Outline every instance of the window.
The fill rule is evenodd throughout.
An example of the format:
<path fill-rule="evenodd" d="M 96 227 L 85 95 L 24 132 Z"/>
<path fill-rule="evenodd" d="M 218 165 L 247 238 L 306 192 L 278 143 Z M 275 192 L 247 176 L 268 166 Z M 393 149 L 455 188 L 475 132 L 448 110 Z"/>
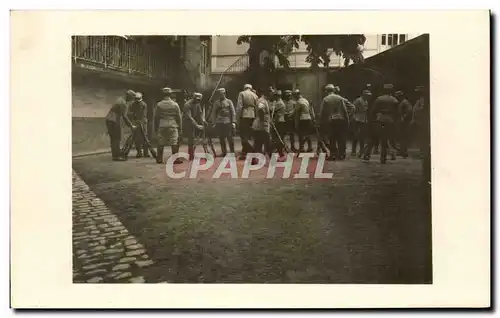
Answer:
<path fill-rule="evenodd" d="M 381 44 L 383 45 L 394 46 L 404 43 L 407 39 L 407 38 L 406 34 L 383 34 L 382 37 Z"/>
<path fill-rule="evenodd" d="M 201 59 L 200 70 L 202 74 L 206 74 L 208 71 L 210 67 L 209 48 L 209 41 L 207 40 L 203 41 L 201 41 Z"/>

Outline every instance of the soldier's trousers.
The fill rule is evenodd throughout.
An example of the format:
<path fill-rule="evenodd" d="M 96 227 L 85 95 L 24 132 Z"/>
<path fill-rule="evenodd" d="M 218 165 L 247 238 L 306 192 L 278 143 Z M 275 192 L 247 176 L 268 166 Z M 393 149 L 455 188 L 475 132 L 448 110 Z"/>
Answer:
<path fill-rule="evenodd" d="M 389 144 L 394 135 L 394 123 L 387 123 L 377 122 L 371 124 L 371 135 L 377 138 L 371 138 L 365 150 L 364 157 L 365 159 L 369 159 L 371 155 L 373 147 L 376 144 L 374 143 L 380 141 L 381 151 L 381 162 L 385 162 L 388 152 L 391 152 L 391 155 L 394 155 L 393 150 L 389 150 Z"/>
<path fill-rule="evenodd" d="M 348 132 L 348 126 L 345 120 L 336 119 L 329 122 L 329 143 L 330 153 L 333 158 L 345 158 L 346 152 L 346 139 Z"/>
<path fill-rule="evenodd" d="M 295 123 L 293 117 L 287 117 L 285 123 L 284 133 L 282 136 L 284 142 L 287 135 L 288 137 L 289 135 L 291 151 L 292 150 L 296 150 L 295 143 Z"/>
<path fill-rule="evenodd" d="M 277 132 L 271 127 L 272 131 L 272 142 L 273 152 L 275 148 L 279 153 L 281 155 L 285 154 L 284 153 L 284 144 L 280 141 L 280 137 L 283 142 L 284 142 L 283 137 L 284 139 L 285 128 L 286 123 L 282 122 L 276 122 L 275 125 Z"/>
<path fill-rule="evenodd" d="M 254 151 L 257 153 L 267 154 L 271 155 L 271 138 L 270 134 L 266 131 L 258 130 L 260 131 L 254 131 L 254 141 L 255 139 L 254 147 Z"/>
<path fill-rule="evenodd" d="M 195 140 L 200 137 L 201 131 L 202 130 L 199 130 L 190 123 L 191 124 L 186 124 L 186 134 L 188 141 L 188 148 L 189 160 L 193 160 L 194 158 L 195 144 Z"/>
<path fill-rule="evenodd" d="M 304 152 L 304 145 L 306 141 L 308 146 L 308 151 L 312 150 L 312 141 L 311 136 L 314 130 L 313 124 L 311 120 L 300 120 L 298 123 L 298 127 L 297 127 L 299 138 L 299 151 Z"/>
<path fill-rule="evenodd" d="M 362 155 L 364 148 L 365 144 L 365 140 L 368 136 L 367 127 L 367 123 L 361 122 L 353 122 L 352 124 L 353 136 L 351 153 L 354 154 L 357 152 L 357 147 L 358 141 L 360 147 L 359 154 Z"/>
<path fill-rule="evenodd" d="M 411 140 L 411 131 L 410 124 L 408 123 L 401 123 L 399 126 L 400 149 L 400 152 L 403 157 L 407 157 L 408 155 L 408 147 Z"/>
<path fill-rule="evenodd" d="M 234 153 L 234 147 L 233 130 L 232 125 L 233 124 L 230 123 L 226 124 L 216 124 L 216 126 L 221 146 L 221 150 L 224 157 L 227 153 L 226 139 L 228 141 L 231 154 L 232 153 Z"/>
<path fill-rule="evenodd" d="M 112 158 L 119 158 L 120 156 L 121 151 L 120 147 L 121 137 L 121 127 L 120 123 L 118 123 L 108 120 L 106 120 L 106 124 L 107 130 L 110 140 L 110 144 L 112 156 Z"/>
<path fill-rule="evenodd" d="M 148 151 L 148 150 L 145 139 L 143 136 L 143 133 L 140 128 L 133 131 L 134 139 L 134 144 L 137 151 L 137 154 L 142 154 L 143 149 L 147 155 Z M 134 124 L 139 127 L 140 125 L 144 129 L 145 127 L 144 123 L 136 122 Z M 146 133 L 146 131 L 143 132 Z"/>
<path fill-rule="evenodd" d="M 241 118 L 240 120 L 239 131 L 241 139 L 242 145 L 242 154 L 245 155 L 252 152 L 253 151 L 253 147 L 250 143 L 252 136 L 253 133 L 252 126 L 254 119 L 255 118 Z"/>

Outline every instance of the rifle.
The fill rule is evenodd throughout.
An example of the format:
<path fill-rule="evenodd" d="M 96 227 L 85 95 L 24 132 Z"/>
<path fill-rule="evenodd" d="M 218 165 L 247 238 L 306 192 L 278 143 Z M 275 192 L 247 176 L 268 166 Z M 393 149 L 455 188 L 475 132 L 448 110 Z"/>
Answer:
<path fill-rule="evenodd" d="M 132 134 L 129 135 L 125 142 L 124 147 L 121 152 L 122 156 L 126 158 L 128 155 L 131 149 L 134 142 L 136 132 L 132 129 Z M 146 151 L 150 151 L 152 155 L 155 159 L 157 158 L 157 154 L 151 143 L 148 138 L 144 130 L 142 123 L 138 125 L 137 129 L 140 129 L 140 133 L 141 133 L 144 139 L 147 149 L 143 149 Z"/>

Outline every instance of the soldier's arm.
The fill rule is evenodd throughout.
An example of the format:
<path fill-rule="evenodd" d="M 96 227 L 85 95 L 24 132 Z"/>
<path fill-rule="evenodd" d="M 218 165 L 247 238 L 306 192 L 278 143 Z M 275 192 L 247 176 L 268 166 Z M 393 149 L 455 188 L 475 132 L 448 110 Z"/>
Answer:
<path fill-rule="evenodd" d="M 243 94 L 241 91 L 238 96 L 236 108 L 237 117 L 239 118 L 241 115 L 243 108 Z"/>
<path fill-rule="evenodd" d="M 121 115 L 123 118 L 127 126 L 131 128 L 133 127 L 133 125 L 131 121 L 128 116 L 128 105 L 125 103 L 121 103 L 120 106 Z"/>
<path fill-rule="evenodd" d="M 215 124 L 216 122 L 216 116 L 218 109 L 219 102 L 215 102 L 212 107 L 211 118 L 212 116 L 212 124 Z"/>
<path fill-rule="evenodd" d="M 201 111 L 200 114 L 201 112 L 201 117 L 202 123 L 205 123 L 206 119 L 205 118 L 205 108 L 204 106 L 200 104 Z"/>
<path fill-rule="evenodd" d="M 191 104 L 186 103 L 184 107 L 184 115 L 191 121 L 193 125 L 197 126 L 196 120 L 193 118 L 191 108 Z"/>
<path fill-rule="evenodd" d="M 325 109 L 325 100 L 324 97 L 322 101 L 321 101 L 319 113 L 319 120 L 322 121 L 324 120 L 324 115 L 323 113 Z"/>
<path fill-rule="evenodd" d="M 158 105 L 156 105 L 153 110 L 153 129 L 156 133 L 158 131 L 159 125 L 159 117 L 157 113 L 157 111 Z"/>
<path fill-rule="evenodd" d="M 179 131 L 181 131 L 183 130 L 182 115 L 180 108 L 178 104 L 176 104 L 176 109 L 177 113 L 176 116 L 176 120 L 178 124 L 179 128 L 178 127 Z"/>
<path fill-rule="evenodd" d="M 147 122 L 147 105 L 144 101 L 143 104 L 142 118 L 144 122 Z"/>
<path fill-rule="evenodd" d="M 346 119 L 347 124 L 349 125 L 350 121 L 348 109 L 346 103 L 346 101 L 349 102 L 346 100 L 345 99 L 343 104 L 342 102 L 342 107 L 341 112 L 342 110 L 343 114 Z"/>
<path fill-rule="evenodd" d="M 309 110 L 311 118 L 313 122 L 316 120 L 316 116 L 314 106 L 313 108 L 312 102 L 309 106 Z"/>
<path fill-rule="evenodd" d="M 230 100 L 229 99 L 230 109 L 230 114 L 231 122 L 232 124 L 236 123 L 236 114 L 233 102 Z"/>

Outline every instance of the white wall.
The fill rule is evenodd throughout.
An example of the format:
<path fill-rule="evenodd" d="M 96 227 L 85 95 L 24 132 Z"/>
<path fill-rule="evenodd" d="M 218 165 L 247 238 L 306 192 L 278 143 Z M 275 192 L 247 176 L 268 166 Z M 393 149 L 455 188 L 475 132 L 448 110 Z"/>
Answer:
<path fill-rule="evenodd" d="M 240 45 L 236 44 L 238 36 L 212 36 L 212 54 L 211 58 L 212 72 L 215 73 L 219 73 L 223 72 L 243 55 L 247 52 L 249 46 L 246 42 Z M 382 35 L 366 35 L 366 40 L 363 54 L 365 58 L 368 58 L 379 53 L 391 48 L 390 46 L 381 44 Z M 291 68 L 307 68 L 311 65 L 305 61 L 307 55 L 306 44 L 300 41 L 298 49 L 294 49 L 294 51 L 289 58 Z M 339 56 L 332 54 L 330 66 L 335 67 L 340 66 L 343 61 Z M 414 34 L 407 34 L 407 41 L 420 35 L 416 33 Z"/>

